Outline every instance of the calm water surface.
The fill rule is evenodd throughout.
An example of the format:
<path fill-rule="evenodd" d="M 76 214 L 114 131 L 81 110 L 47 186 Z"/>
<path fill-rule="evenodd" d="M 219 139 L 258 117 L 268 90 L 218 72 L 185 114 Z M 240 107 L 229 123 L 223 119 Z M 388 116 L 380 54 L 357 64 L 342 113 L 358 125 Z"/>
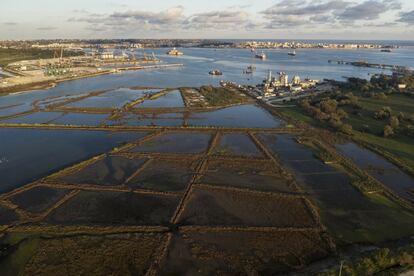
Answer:
<path fill-rule="evenodd" d="M 405 48 L 397 49 L 391 53 L 382 53 L 377 50 L 347 50 L 299 49 L 296 57 L 287 56 L 288 50 L 265 50 L 268 59 L 264 61 L 253 58 L 250 50 L 240 49 L 208 49 L 186 48 L 181 50 L 186 54 L 181 57 L 173 57 L 165 55 L 166 49 L 154 49 L 155 54 L 166 63 L 183 63 L 184 67 L 164 69 L 133 71 L 64 82 L 51 89 L 22 92 L 0 97 L 0 123 L 41 123 L 83 125 L 93 125 L 109 124 L 177 126 L 186 125 L 197 126 L 244 127 L 259 127 L 274 128 L 281 127 L 284 123 L 256 105 L 244 105 L 226 108 L 209 112 L 162 114 L 157 115 L 149 114 L 138 115 L 128 114 L 120 121 L 109 121 L 109 114 L 57 113 L 43 111 L 7 120 L 3 117 L 33 110 L 35 100 L 40 108 L 71 98 L 75 98 L 94 91 L 110 90 L 103 95 L 74 103 L 73 106 L 110 107 L 119 107 L 144 95 L 144 90 L 131 90 L 126 87 L 145 87 L 160 88 L 197 87 L 208 84 L 217 85 L 220 80 L 229 80 L 244 84 L 259 84 L 270 69 L 274 72 L 285 71 L 290 75 L 298 75 L 302 78 L 335 79 L 339 80 L 350 76 L 368 78 L 375 73 L 381 73 L 382 70 L 355 67 L 328 63 L 329 59 L 339 59 L 353 61 L 362 59 L 375 63 L 386 63 L 414 67 L 414 48 Z M 139 134 L 110 134 L 106 132 L 29 130 L 17 129 L 0 129 L 0 192 L 9 190 L 34 180 L 58 169 L 110 149 L 120 143 L 135 139 Z M 182 107 L 183 103 L 178 91 L 174 91 L 165 96 L 153 101 L 146 101 L 139 107 Z M 309 152 L 298 149 L 288 153 L 279 153 L 295 160 L 308 156 Z M 242 71 L 252 64 L 258 69 L 253 75 L 245 75 Z M 211 69 L 221 69 L 223 76 L 215 77 L 208 74 Z M 300 165 L 306 166 L 305 170 L 314 165 L 309 163 Z M 138 56 L 142 51 L 135 51 Z"/>
<path fill-rule="evenodd" d="M 303 78 L 334 79 L 340 80 L 344 77 L 354 77 L 369 78 L 371 74 L 385 72 L 387 71 L 382 70 L 327 63 L 331 59 L 339 59 L 353 61 L 362 59 L 373 63 L 386 63 L 414 67 L 414 47 L 396 49 L 391 53 L 382 53 L 377 50 L 344 50 L 322 49 L 299 49 L 296 57 L 287 56 L 289 50 L 279 49 L 265 51 L 269 59 L 263 61 L 253 58 L 251 50 L 241 49 L 208 49 L 190 48 L 180 49 L 186 54 L 181 57 L 172 57 L 165 54 L 166 49 L 154 49 L 155 54 L 166 63 L 183 63 L 183 67 L 175 68 L 124 72 L 120 74 L 105 75 L 65 82 L 53 88 L 46 90 L 39 90 L 34 93 L 22 93 L 6 96 L 0 98 L 0 107 L 18 104 L 25 104 L 51 96 L 77 95 L 93 91 L 97 91 L 135 86 L 168 88 L 175 87 L 192 86 L 196 87 L 208 84 L 217 85 L 221 79 L 247 84 L 259 84 L 270 69 L 274 72 L 284 71 L 292 76 L 296 74 Z M 257 67 L 257 71 L 252 75 L 246 75 L 242 73 L 247 66 L 252 64 Z M 213 69 L 220 69 L 224 74 L 219 77 L 210 76 L 208 72 Z M 141 55 L 137 50 L 136 54 Z"/>
<path fill-rule="evenodd" d="M 147 133 L 139 132 L 127 133 L 117 132 L 66 130 L 13 129 L 0 129 L 0 193 L 6 192 L 45 176 L 65 167 L 110 150 L 124 143 L 144 137 Z"/>
<path fill-rule="evenodd" d="M 402 197 L 410 201 L 414 202 L 414 196 L 413 192 L 414 188 L 414 178 L 404 172 L 396 166 L 377 154 L 361 147 L 353 143 L 349 143 L 345 144 L 341 144 L 336 146 L 341 153 L 352 160 L 356 165 L 366 170 L 369 174 Z"/>

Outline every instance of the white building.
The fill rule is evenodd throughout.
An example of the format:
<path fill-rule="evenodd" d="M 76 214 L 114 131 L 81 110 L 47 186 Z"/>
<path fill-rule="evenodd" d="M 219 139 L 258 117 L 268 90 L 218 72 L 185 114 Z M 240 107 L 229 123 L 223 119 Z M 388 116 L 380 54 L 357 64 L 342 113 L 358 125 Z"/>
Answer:
<path fill-rule="evenodd" d="M 100 54 L 100 58 L 103 59 L 113 59 L 114 57 L 114 56 L 113 52 L 104 52 Z"/>
<path fill-rule="evenodd" d="M 294 93 L 298 93 L 303 91 L 302 87 L 300 86 L 298 86 L 294 85 L 296 86 L 291 86 L 290 89 L 291 92 Z"/>
<path fill-rule="evenodd" d="M 292 85 L 300 85 L 301 81 L 300 77 L 296 75 L 292 78 Z"/>
<path fill-rule="evenodd" d="M 280 72 L 279 75 L 279 79 L 281 86 L 287 87 L 288 85 L 289 87 L 289 82 L 288 75 L 284 72 Z"/>
<path fill-rule="evenodd" d="M 405 89 L 408 87 L 406 86 L 408 85 L 402 83 L 398 84 L 398 88 L 401 89 Z"/>

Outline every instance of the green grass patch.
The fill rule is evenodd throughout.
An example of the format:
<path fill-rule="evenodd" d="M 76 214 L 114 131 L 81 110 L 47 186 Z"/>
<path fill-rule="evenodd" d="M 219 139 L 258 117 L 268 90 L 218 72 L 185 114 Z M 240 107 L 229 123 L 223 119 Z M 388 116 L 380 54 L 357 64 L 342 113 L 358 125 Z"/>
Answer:
<path fill-rule="evenodd" d="M 367 204 L 370 208 L 360 210 L 332 209 L 324 208 L 320 210 L 322 221 L 338 244 L 361 243 L 368 243 L 377 244 L 386 241 L 400 239 L 411 235 L 414 231 L 414 214 L 395 203 L 385 196 L 379 193 L 365 194 L 367 200 Z"/>
<path fill-rule="evenodd" d="M 391 108 L 394 115 L 396 115 L 400 112 L 409 113 L 414 113 L 414 96 L 407 94 L 400 93 L 396 93 L 387 95 L 387 99 L 379 99 L 371 97 L 369 98 L 359 97 L 359 102 L 362 106 L 363 109 L 374 112 L 380 110 L 382 107 L 387 106 Z"/>
<path fill-rule="evenodd" d="M 37 248 L 39 243 L 39 238 L 31 238 L 21 241 L 20 243 L 15 245 L 16 247 L 11 254 L 1 260 L 0 265 L 0 271 L 2 271 L 3 275 L 22 275 L 24 267 L 33 255 Z"/>
<path fill-rule="evenodd" d="M 210 106 L 223 106 L 236 104 L 240 104 L 248 102 L 249 100 L 245 95 L 240 92 L 234 90 L 221 87 L 206 86 L 202 86 L 199 91 L 201 95 L 203 95 Z"/>
<path fill-rule="evenodd" d="M 287 107 L 279 108 L 278 111 L 282 113 L 284 115 L 294 120 L 307 123 L 313 125 L 317 125 L 318 123 L 317 121 L 310 116 L 305 113 L 304 112 L 300 107 L 296 106 L 292 107 Z"/>

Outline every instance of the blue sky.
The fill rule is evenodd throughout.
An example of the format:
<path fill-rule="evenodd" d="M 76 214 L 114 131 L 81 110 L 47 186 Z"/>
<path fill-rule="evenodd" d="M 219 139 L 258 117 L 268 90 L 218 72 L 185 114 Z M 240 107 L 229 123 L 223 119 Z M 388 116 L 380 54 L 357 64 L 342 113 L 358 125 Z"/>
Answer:
<path fill-rule="evenodd" d="M 0 39 L 75 38 L 228 38 L 309 39 L 395 39 L 414 40 L 414 1 L 410 0 L 251 0 L 209 0 L 150 0 L 146 1 L 120 0 L 0 0 Z"/>

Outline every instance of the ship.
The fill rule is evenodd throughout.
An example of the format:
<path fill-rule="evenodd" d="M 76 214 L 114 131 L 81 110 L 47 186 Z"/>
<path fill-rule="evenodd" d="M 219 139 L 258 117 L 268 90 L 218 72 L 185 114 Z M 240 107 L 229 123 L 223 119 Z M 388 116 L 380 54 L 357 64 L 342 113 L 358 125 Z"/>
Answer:
<path fill-rule="evenodd" d="M 291 56 L 296 56 L 296 51 L 294 50 L 293 52 L 289 52 L 288 55 Z"/>
<path fill-rule="evenodd" d="M 252 74 L 256 71 L 256 67 L 252 65 L 249 66 L 244 70 L 243 71 L 244 74 Z"/>
<path fill-rule="evenodd" d="M 266 55 L 263 51 L 260 53 L 255 55 L 256 58 L 264 60 L 268 57 Z"/>
<path fill-rule="evenodd" d="M 218 76 L 224 74 L 219 70 L 215 69 L 209 72 L 210 75 Z"/>
<path fill-rule="evenodd" d="M 391 49 L 381 49 L 381 52 L 391 53 L 392 52 Z"/>
<path fill-rule="evenodd" d="M 184 55 L 184 53 L 179 51 L 175 48 L 175 47 L 166 53 L 169 55 L 176 56 L 180 56 Z"/>

